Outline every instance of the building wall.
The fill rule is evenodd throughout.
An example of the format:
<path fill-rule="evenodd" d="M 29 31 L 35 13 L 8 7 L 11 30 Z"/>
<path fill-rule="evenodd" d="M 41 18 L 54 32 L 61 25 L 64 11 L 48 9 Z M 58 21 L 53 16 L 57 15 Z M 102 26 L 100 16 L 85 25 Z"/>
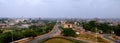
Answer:
<path fill-rule="evenodd" d="M 67 28 L 73 28 L 73 25 L 71 24 L 64 24 L 64 26 L 62 27 Z"/>

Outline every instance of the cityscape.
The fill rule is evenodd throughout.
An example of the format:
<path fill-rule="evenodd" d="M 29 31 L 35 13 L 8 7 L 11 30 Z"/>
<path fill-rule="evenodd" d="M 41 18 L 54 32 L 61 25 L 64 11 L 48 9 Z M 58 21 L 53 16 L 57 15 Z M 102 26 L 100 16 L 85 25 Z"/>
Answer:
<path fill-rule="evenodd" d="M 120 43 L 120 1 L 118 0 L 0 0 L 0 43 Z"/>
<path fill-rule="evenodd" d="M 100 18 L 87 19 L 65 18 L 54 19 L 48 18 L 50 19 L 46 18 L 0 18 L 0 43 L 57 43 L 57 42 L 60 43 L 60 42 L 63 43 L 120 43 L 120 19 L 98 19 Z M 62 41 L 63 39 L 65 41 Z M 59 41 L 60 39 L 61 41 Z M 55 40 L 56 42 L 54 42 Z"/>

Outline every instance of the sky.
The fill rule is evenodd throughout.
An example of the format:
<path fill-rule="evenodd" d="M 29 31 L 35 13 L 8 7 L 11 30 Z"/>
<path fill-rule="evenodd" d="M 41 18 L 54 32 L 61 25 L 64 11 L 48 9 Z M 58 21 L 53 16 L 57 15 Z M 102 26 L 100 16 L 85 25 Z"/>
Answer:
<path fill-rule="evenodd" d="M 50 18 L 95 18 L 93 17 L 102 18 L 120 18 L 120 0 L 0 0 L 0 17 L 35 17 Z"/>

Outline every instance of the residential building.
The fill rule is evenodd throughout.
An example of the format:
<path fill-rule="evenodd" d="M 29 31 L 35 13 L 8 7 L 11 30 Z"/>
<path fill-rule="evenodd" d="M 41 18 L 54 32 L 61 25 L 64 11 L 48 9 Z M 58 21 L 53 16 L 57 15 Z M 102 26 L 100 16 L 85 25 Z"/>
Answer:
<path fill-rule="evenodd" d="M 7 24 L 1 23 L 0 24 L 0 28 L 4 28 L 9 27 Z"/>

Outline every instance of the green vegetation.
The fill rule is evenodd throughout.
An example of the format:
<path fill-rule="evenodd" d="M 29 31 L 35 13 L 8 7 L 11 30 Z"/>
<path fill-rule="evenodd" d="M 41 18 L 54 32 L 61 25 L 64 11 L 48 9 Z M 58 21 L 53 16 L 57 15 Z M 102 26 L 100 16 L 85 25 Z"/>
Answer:
<path fill-rule="evenodd" d="M 0 43 L 8 43 L 12 41 L 18 40 L 26 37 L 33 37 L 33 38 L 42 34 L 43 34 L 47 33 L 51 31 L 55 24 L 56 23 L 54 23 L 50 22 L 52 23 L 47 23 L 47 24 L 43 26 L 37 25 L 33 25 L 28 28 L 15 28 L 17 27 L 13 28 L 9 28 L 8 30 L 12 30 L 13 31 L 4 32 L 0 34 Z"/>
<path fill-rule="evenodd" d="M 37 32 L 36 34 L 35 30 L 25 30 L 27 31 L 23 32 L 23 35 L 26 37 L 33 37 L 37 36 Z"/>
<path fill-rule="evenodd" d="M 63 38 L 52 38 L 47 40 L 43 43 L 76 43 Z"/>
<path fill-rule="evenodd" d="M 120 36 L 120 25 L 114 26 L 109 25 L 109 23 L 98 23 L 95 21 L 91 21 L 87 23 L 83 22 L 85 23 L 81 23 L 83 24 L 83 28 L 86 30 L 88 30 L 94 32 L 100 32 L 100 30 L 104 33 L 110 33 L 114 32 L 116 35 Z"/>
<path fill-rule="evenodd" d="M 11 33 L 9 32 L 5 32 L 7 33 L 0 34 L 0 43 L 10 43 L 8 42 L 12 41 Z"/>
<path fill-rule="evenodd" d="M 82 39 L 94 42 L 99 43 L 110 43 L 110 42 L 106 40 L 101 38 L 102 37 L 97 36 L 97 37 L 92 34 L 81 34 L 77 37 L 80 39 Z"/>
<path fill-rule="evenodd" d="M 96 37 L 97 41 L 97 43 L 112 43 L 100 37 Z"/>
<path fill-rule="evenodd" d="M 64 28 L 62 32 L 63 36 L 69 36 L 76 37 L 78 35 L 71 29 L 73 28 Z"/>
<path fill-rule="evenodd" d="M 97 38 L 93 37 L 95 35 L 86 34 L 82 34 L 78 36 L 78 38 L 88 40 L 95 40 Z"/>
<path fill-rule="evenodd" d="M 95 29 L 97 25 L 95 24 L 98 24 L 94 21 L 90 21 L 89 23 L 83 23 L 83 28 L 90 31 L 96 32 Z"/>
<path fill-rule="evenodd" d="M 0 30 L 0 34 L 4 31 Z"/>
<path fill-rule="evenodd" d="M 64 28 L 61 26 L 59 26 L 59 27 L 62 32 L 60 33 L 64 36 L 68 36 L 77 37 L 77 35 L 74 31 L 74 30 L 71 29 L 73 28 Z"/>

